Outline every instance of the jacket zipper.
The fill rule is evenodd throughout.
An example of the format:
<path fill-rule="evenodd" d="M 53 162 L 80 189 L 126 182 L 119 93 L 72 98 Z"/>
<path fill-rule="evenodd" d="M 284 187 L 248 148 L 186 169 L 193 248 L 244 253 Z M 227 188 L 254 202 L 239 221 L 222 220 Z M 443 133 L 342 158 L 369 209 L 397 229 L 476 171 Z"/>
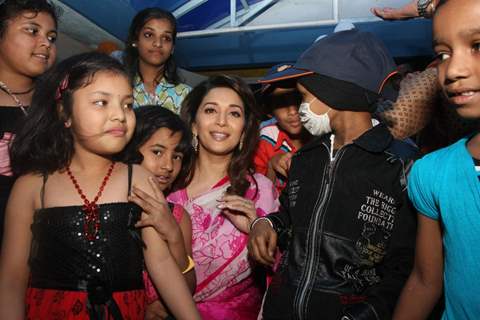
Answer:
<path fill-rule="evenodd" d="M 314 220 L 309 229 L 308 232 L 306 248 L 306 267 L 302 275 L 294 300 L 294 309 L 297 320 L 304 320 L 307 316 L 307 309 L 305 304 L 307 299 L 307 295 L 312 281 L 313 272 L 315 268 L 315 255 L 317 247 L 321 247 L 321 236 L 317 246 L 316 236 L 319 230 L 323 230 L 324 215 L 326 202 L 329 197 L 330 197 L 332 176 L 338 161 L 341 157 L 343 150 L 346 145 L 339 149 L 335 158 L 332 157 L 332 151 L 325 143 L 324 145 L 329 153 L 330 159 L 327 169 L 326 183 L 323 184 L 318 196 L 314 210 L 315 214 Z"/>

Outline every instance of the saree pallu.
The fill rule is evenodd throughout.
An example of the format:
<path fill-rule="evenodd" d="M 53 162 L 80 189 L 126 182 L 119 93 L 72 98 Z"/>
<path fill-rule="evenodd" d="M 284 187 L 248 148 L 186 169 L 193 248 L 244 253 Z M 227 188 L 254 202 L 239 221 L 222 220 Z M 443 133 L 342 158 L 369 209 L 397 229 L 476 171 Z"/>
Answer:
<path fill-rule="evenodd" d="M 169 201 L 182 205 L 191 216 L 192 226 L 192 245 L 197 281 L 197 286 L 194 299 L 201 314 L 204 319 L 221 319 L 240 320 L 256 319 L 259 311 L 263 292 L 253 279 L 251 262 L 249 261 L 247 249 L 248 235 L 241 232 L 222 214 L 222 210 L 217 208 L 218 201 L 225 193 L 230 184 L 228 178 L 224 178 L 208 191 L 193 198 L 189 199 L 185 189 L 173 193 L 168 197 Z M 255 202 L 257 216 L 264 216 L 279 209 L 278 197 L 271 181 L 261 174 L 255 174 L 245 197 Z"/>

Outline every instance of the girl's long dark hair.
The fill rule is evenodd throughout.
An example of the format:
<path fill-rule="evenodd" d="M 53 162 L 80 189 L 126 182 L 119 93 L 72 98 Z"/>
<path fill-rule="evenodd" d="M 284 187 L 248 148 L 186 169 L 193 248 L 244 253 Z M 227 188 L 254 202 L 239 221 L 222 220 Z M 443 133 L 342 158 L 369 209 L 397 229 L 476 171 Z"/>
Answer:
<path fill-rule="evenodd" d="M 9 20 L 13 19 L 21 14 L 28 12 L 32 12 L 36 14 L 44 12 L 50 15 L 54 21 L 56 27 L 57 27 L 58 11 L 56 7 L 48 1 L 44 0 L 7 0 L 0 4 L 0 38 L 2 38 L 6 30 Z"/>
<path fill-rule="evenodd" d="M 125 43 L 125 48 L 124 63 L 127 68 L 129 74 L 132 80 L 138 74 L 143 82 L 143 78 L 139 70 L 139 55 L 138 48 L 132 45 L 137 42 L 140 35 L 141 30 L 147 22 L 153 19 L 166 19 L 171 25 L 173 30 L 172 39 L 174 45 L 175 45 L 177 33 L 177 26 L 175 17 L 170 12 L 157 8 L 147 8 L 137 13 L 137 14 L 133 19 L 129 29 L 128 37 Z M 164 70 L 164 76 L 166 81 L 175 85 L 180 83 L 180 77 L 178 76 L 176 64 L 172 53 L 165 63 Z"/>
<path fill-rule="evenodd" d="M 169 191 L 175 191 L 186 187 L 191 180 L 191 174 L 193 170 L 194 152 L 191 142 L 192 137 L 191 132 L 187 125 L 182 121 L 178 115 L 167 109 L 159 106 L 143 106 L 135 110 L 136 120 L 136 125 L 134 134 L 132 139 L 120 155 L 120 160 L 127 163 L 134 163 L 139 164 L 143 161 L 143 157 L 139 150 L 151 137 L 156 131 L 162 128 L 166 128 L 172 131 L 172 133 L 181 133 L 181 139 L 175 150 L 183 154 L 182 167 L 177 177 L 171 187 Z"/>
<path fill-rule="evenodd" d="M 65 122 L 72 117 L 73 93 L 78 89 L 84 87 L 91 83 L 96 73 L 101 72 L 110 72 L 128 77 L 124 68 L 118 61 L 104 54 L 92 52 L 73 56 L 61 62 L 39 78 L 36 84 L 36 88 L 28 114 L 22 127 L 16 135 L 10 150 L 12 169 L 15 175 L 21 175 L 29 173 L 49 174 L 64 168 L 69 164 L 74 152 L 73 136 L 70 128 L 65 128 Z"/>
<path fill-rule="evenodd" d="M 248 176 L 256 183 L 253 176 L 254 170 L 253 158 L 257 146 L 259 135 L 259 126 L 256 113 L 256 102 L 253 94 L 249 87 L 244 81 L 239 78 L 231 76 L 222 75 L 212 77 L 204 81 L 192 90 L 182 103 L 181 116 L 190 128 L 191 128 L 195 120 L 197 112 L 205 96 L 214 88 L 229 88 L 236 92 L 241 99 L 243 103 L 245 111 L 245 124 L 243 134 L 243 148 L 235 148 L 231 161 L 228 167 L 227 172 L 231 185 L 227 191 L 230 194 L 244 196 L 250 184 Z"/>

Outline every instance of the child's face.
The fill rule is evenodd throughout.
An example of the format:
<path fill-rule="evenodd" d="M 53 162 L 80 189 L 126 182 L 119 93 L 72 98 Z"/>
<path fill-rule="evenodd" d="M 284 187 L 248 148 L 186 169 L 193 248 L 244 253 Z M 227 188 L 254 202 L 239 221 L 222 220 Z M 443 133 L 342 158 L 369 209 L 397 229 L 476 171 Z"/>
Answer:
<path fill-rule="evenodd" d="M 55 42 L 57 35 L 54 21 L 50 14 L 43 12 L 36 13 L 30 12 L 25 12 L 8 21 L 5 32 L 0 40 L 0 69 L 13 73 L 20 74 L 33 78 L 38 76 L 45 72 L 53 63 L 56 57 L 56 49 Z"/>
<path fill-rule="evenodd" d="M 181 132 L 173 132 L 167 128 L 159 128 L 139 149 L 144 158 L 141 164 L 143 166 L 150 171 L 156 176 L 158 184 L 162 191 L 168 189 L 175 180 L 181 169 L 183 157 L 183 154 L 176 149 L 181 140 L 182 136 Z"/>
<path fill-rule="evenodd" d="M 75 148 L 77 152 L 81 149 L 101 155 L 111 155 L 120 152 L 128 142 L 132 136 L 135 125 L 135 116 L 132 107 L 133 102 L 132 89 L 127 78 L 123 75 L 110 72 L 99 72 L 95 74 L 91 83 L 74 91 L 73 96 L 72 117 L 67 121 L 65 125 L 71 128 L 74 138 Z"/>
<path fill-rule="evenodd" d="M 465 118 L 480 118 L 480 1 L 476 0 L 457 0 L 448 2 L 439 8 L 434 18 L 433 30 L 434 36 L 434 49 L 440 60 L 438 67 L 438 78 L 441 86 L 450 103 L 456 107 L 459 115 Z"/>
<path fill-rule="evenodd" d="M 173 38 L 173 27 L 167 19 L 150 19 L 143 27 L 140 31 L 137 45 L 140 61 L 148 65 L 155 66 L 155 67 L 163 65 L 171 55 L 174 49 Z"/>
<path fill-rule="evenodd" d="M 235 91 L 229 88 L 218 87 L 209 91 L 202 101 L 196 113 L 195 121 L 192 126 L 192 130 L 194 134 L 198 135 L 199 145 L 199 152 L 206 152 L 216 155 L 227 155 L 233 153 L 240 142 L 245 125 L 245 111 L 242 99 Z"/>
<path fill-rule="evenodd" d="M 299 93 L 293 89 L 288 89 L 276 88 L 271 94 L 269 98 L 270 108 L 272 108 L 272 114 L 277 120 L 277 125 L 290 136 L 296 136 L 301 133 L 303 128 L 300 119 L 298 112 L 299 105 L 301 101 Z"/>

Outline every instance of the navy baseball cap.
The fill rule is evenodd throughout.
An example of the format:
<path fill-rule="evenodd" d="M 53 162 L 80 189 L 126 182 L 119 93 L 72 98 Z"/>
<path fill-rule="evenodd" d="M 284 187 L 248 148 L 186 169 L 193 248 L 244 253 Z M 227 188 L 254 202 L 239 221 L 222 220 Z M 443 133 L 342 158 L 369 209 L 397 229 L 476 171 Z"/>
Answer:
<path fill-rule="evenodd" d="M 285 81 L 280 80 L 275 82 L 274 84 L 270 83 L 262 83 L 262 85 L 259 93 L 263 95 L 271 93 L 272 90 L 276 87 L 282 87 L 282 83 L 283 84 L 288 87 L 295 86 L 295 83 L 292 84 L 290 80 L 289 82 L 287 78 Z M 282 63 L 273 66 L 270 68 L 264 78 L 263 78 L 258 82 L 263 82 L 263 79 L 282 72 L 293 67 L 293 63 Z"/>
<path fill-rule="evenodd" d="M 297 62 L 291 67 L 278 72 L 267 75 L 258 82 L 265 84 L 271 84 L 280 81 L 298 78 L 316 74 L 343 81 L 354 85 L 373 93 L 385 95 L 382 89 L 389 78 L 397 73 L 395 62 L 382 42 L 372 34 L 354 29 L 332 33 L 322 38 L 317 41 L 301 55 Z M 387 90 L 388 96 L 384 97 L 395 102 L 397 93 Z"/>

